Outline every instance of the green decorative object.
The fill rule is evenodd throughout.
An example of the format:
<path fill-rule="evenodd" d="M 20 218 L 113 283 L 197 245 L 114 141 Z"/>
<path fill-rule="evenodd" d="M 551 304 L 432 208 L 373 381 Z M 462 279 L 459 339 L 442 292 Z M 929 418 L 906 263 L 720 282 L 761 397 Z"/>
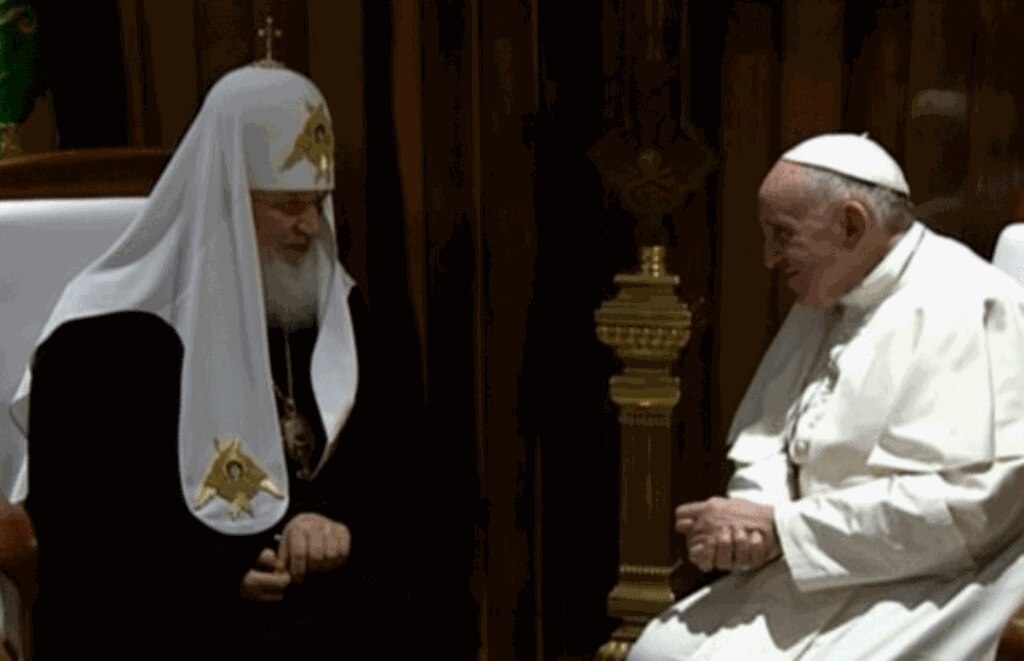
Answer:
<path fill-rule="evenodd" d="M 0 0 L 0 126 L 21 124 L 30 114 L 38 97 L 45 93 L 46 86 L 41 66 L 37 16 L 32 0 Z"/>

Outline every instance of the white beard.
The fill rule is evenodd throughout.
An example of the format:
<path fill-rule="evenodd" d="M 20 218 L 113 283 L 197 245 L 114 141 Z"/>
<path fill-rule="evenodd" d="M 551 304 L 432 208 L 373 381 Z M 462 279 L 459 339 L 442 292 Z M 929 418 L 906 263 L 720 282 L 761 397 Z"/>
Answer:
<path fill-rule="evenodd" d="M 261 261 L 265 308 L 268 321 L 272 326 L 284 328 L 289 330 L 313 326 L 317 322 L 321 276 L 321 265 L 326 257 L 322 253 L 322 241 L 316 239 L 298 264 L 293 265 L 267 250 L 261 251 Z"/>

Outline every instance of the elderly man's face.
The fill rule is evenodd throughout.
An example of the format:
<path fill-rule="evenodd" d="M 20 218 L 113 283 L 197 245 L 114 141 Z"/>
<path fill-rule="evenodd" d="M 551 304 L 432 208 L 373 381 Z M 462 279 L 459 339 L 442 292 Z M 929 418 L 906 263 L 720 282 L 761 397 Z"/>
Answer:
<path fill-rule="evenodd" d="M 310 248 L 320 231 L 322 202 L 328 193 L 320 191 L 252 191 L 252 204 L 255 221 L 257 242 L 261 250 L 269 251 L 290 264 L 298 264 Z"/>
<path fill-rule="evenodd" d="M 850 236 L 842 202 L 823 201 L 806 188 L 802 166 L 779 161 L 766 177 L 759 192 L 759 221 L 765 236 L 764 261 L 767 267 L 778 271 L 799 302 L 812 307 L 826 307 L 833 304 L 857 284 L 864 274 L 862 236 Z"/>

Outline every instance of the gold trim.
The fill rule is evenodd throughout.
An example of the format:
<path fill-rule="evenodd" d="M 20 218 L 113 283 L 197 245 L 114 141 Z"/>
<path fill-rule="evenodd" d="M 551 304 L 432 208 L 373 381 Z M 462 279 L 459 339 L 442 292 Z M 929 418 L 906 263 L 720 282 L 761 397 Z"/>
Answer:
<path fill-rule="evenodd" d="M 315 105 L 307 102 L 307 108 L 310 114 L 305 123 L 301 132 L 296 138 L 292 151 L 284 162 L 282 169 L 287 170 L 304 158 L 310 162 L 314 168 L 316 181 L 322 179 L 329 180 L 332 174 L 334 149 L 334 134 L 324 104 Z"/>

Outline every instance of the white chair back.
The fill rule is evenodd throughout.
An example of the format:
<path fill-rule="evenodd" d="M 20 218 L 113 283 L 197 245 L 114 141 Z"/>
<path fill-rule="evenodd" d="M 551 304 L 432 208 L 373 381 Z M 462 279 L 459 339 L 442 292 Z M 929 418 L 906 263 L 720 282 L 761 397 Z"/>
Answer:
<path fill-rule="evenodd" d="M 1013 223 L 1005 227 L 1001 232 L 997 240 L 992 259 L 992 263 L 1024 286 L 1024 223 Z"/>
<path fill-rule="evenodd" d="M 108 248 L 142 207 L 145 197 L 0 201 L 0 406 L 0 448 L 11 448 L 16 429 L 9 413 L 9 405 L 29 360 L 39 333 L 67 282 Z M 0 492 L 9 497 L 19 476 L 10 453 L 0 452 Z"/>

